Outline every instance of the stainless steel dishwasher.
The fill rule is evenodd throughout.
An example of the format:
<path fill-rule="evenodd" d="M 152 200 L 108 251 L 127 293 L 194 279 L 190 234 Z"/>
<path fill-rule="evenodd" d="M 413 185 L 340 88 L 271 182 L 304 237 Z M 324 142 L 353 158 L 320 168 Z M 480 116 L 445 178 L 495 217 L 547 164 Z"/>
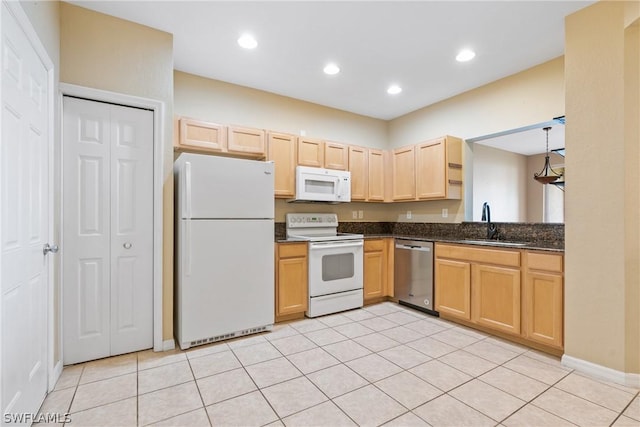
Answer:
<path fill-rule="evenodd" d="M 394 265 L 394 292 L 400 303 L 437 316 L 439 315 L 434 306 L 433 265 L 433 242 L 399 239 L 395 239 Z"/>

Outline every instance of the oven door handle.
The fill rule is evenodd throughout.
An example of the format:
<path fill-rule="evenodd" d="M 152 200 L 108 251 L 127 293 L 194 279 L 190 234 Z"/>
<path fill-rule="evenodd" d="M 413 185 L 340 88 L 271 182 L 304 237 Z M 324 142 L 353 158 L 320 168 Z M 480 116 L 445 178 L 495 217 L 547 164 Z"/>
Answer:
<path fill-rule="evenodd" d="M 356 241 L 358 242 L 338 243 L 333 242 L 329 243 L 316 242 L 310 243 L 310 249 L 331 249 L 336 248 L 359 247 L 363 247 L 363 241 Z"/>

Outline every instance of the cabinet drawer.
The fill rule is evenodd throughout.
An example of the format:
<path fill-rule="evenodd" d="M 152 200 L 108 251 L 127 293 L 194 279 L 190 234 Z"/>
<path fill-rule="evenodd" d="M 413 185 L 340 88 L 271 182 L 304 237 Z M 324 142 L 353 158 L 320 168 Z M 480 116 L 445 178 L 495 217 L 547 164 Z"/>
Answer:
<path fill-rule="evenodd" d="M 384 241 L 381 239 L 369 239 L 364 241 L 364 251 L 367 252 L 378 251 L 382 251 L 384 248 Z"/>
<path fill-rule="evenodd" d="M 305 257 L 307 254 L 307 243 L 279 243 L 278 254 L 280 258 Z"/>
<path fill-rule="evenodd" d="M 531 270 L 539 270 L 559 273 L 563 272 L 563 255 L 554 254 L 550 254 L 531 252 L 526 252 L 526 256 L 527 268 Z"/>
<path fill-rule="evenodd" d="M 463 245 L 450 245 L 436 244 L 435 253 L 436 257 L 441 258 L 448 258 L 459 259 L 471 262 L 478 262 L 488 264 L 502 265 L 506 266 L 519 267 L 521 261 L 520 256 L 520 252 L 515 250 L 491 249 L 480 248 Z"/>

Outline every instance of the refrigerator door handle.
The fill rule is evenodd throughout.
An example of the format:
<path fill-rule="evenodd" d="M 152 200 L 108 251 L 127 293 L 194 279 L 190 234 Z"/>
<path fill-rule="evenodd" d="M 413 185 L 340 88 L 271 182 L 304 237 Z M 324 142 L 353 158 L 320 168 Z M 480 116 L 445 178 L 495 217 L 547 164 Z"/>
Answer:
<path fill-rule="evenodd" d="M 186 220 L 184 224 L 184 233 L 182 245 L 182 258 L 184 274 L 186 276 L 190 276 L 192 268 L 191 261 L 191 220 Z"/>
<path fill-rule="evenodd" d="M 184 194 L 185 196 L 183 200 L 184 202 L 183 210 L 184 214 L 184 218 L 191 219 L 191 208 L 192 192 L 191 183 L 192 185 L 191 178 L 191 162 L 185 162 L 184 165 Z"/>

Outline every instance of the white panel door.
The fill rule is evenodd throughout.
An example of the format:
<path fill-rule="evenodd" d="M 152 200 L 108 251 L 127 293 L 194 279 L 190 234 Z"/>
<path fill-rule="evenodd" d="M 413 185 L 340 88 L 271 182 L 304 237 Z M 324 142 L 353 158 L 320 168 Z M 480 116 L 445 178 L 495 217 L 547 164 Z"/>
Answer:
<path fill-rule="evenodd" d="M 2 328 L 1 359 L 2 415 L 7 414 L 36 413 L 47 391 L 47 325 L 48 257 L 42 252 L 48 236 L 48 193 L 47 189 L 49 148 L 48 109 L 47 99 L 48 89 L 47 71 L 24 33 L 7 7 L 2 4 L 2 153 L 0 198 L 1 233 L 1 302 Z M 20 422 L 16 419 L 9 419 L 12 423 Z"/>
<path fill-rule="evenodd" d="M 65 97 L 63 103 L 63 210 L 64 225 L 63 294 L 64 363 L 69 364 L 152 347 L 153 305 L 152 266 L 152 233 L 153 113 L 149 111 L 69 97 Z"/>
<path fill-rule="evenodd" d="M 111 105 L 111 154 L 110 158 L 111 178 L 111 318 L 111 347 L 110 351 L 112 355 L 153 347 L 153 283 L 152 279 L 153 255 L 153 113 L 147 110 Z"/>

